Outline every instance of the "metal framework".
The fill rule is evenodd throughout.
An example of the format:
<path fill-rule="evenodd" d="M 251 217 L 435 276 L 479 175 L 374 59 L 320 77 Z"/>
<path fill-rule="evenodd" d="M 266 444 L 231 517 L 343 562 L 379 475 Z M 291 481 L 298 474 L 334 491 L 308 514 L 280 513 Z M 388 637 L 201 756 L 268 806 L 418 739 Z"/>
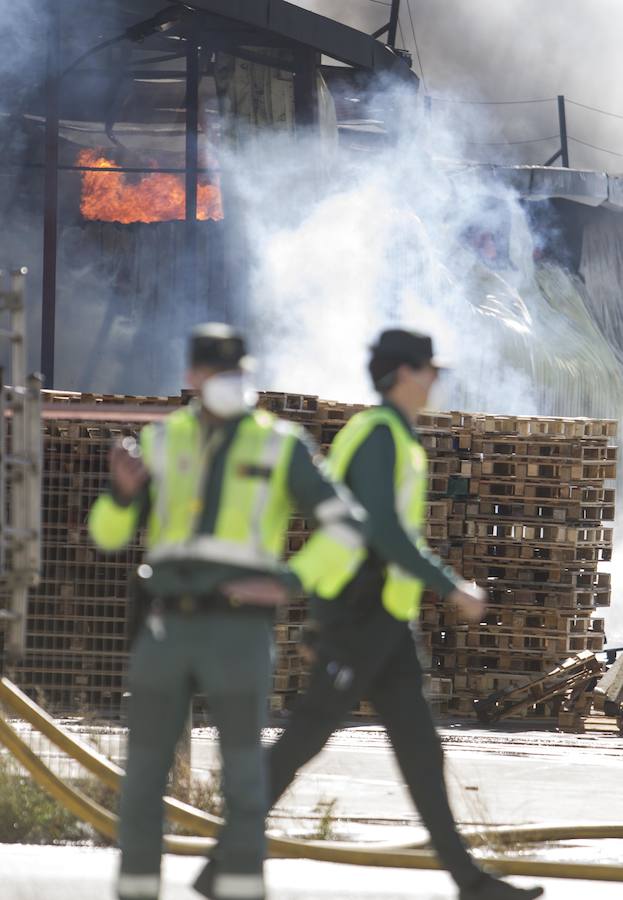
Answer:
<path fill-rule="evenodd" d="M 295 116 L 297 126 L 313 125 L 317 120 L 316 74 L 323 54 L 355 68 L 379 73 L 384 72 L 417 84 L 417 78 L 403 57 L 393 50 L 400 0 L 392 0 L 390 23 L 381 33 L 388 32 L 388 44 L 347 26 L 280 0 L 196 0 L 191 4 L 178 2 L 131 26 L 121 35 L 93 48 L 93 52 L 123 40 L 140 42 L 150 49 L 167 51 L 166 59 L 186 58 L 186 71 L 176 73 L 186 79 L 186 156 L 184 170 L 186 195 L 187 289 L 191 302 L 197 291 L 197 176 L 202 170 L 198 164 L 198 99 L 202 52 L 222 50 L 243 56 L 253 52 L 253 46 L 287 48 L 293 52 L 295 82 Z M 63 80 L 75 72 L 83 59 L 90 55 L 88 51 L 67 68 L 62 69 L 63 4 L 55 0 L 49 40 L 45 97 L 46 109 L 44 181 L 44 224 L 42 302 L 41 366 L 46 388 L 54 388 L 59 186 L 59 171 L 82 171 L 90 167 L 59 165 L 59 111 Z M 104 171 L 130 173 L 138 169 L 119 166 Z M 169 169 L 149 168 L 148 172 L 173 171 Z"/>
<path fill-rule="evenodd" d="M 38 374 L 26 375 L 25 320 L 24 293 L 26 269 L 11 274 L 9 289 L 2 289 L 2 273 L 0 273 L 0 313 L 8 316 L 8 328 L 0 328 L 0 335 L 11 342 L 11 386 L 6 386 L 0 374 L 0 572 L 9 594 L 9 609 L 1 611 L 1 618 L 6 621 L 5 653 L 9 659 L 20 657 L 25 652 L 28 589 L 38 584 L 41 559 L 41 480 L 42 458 L 41 419 L 41 378 Z M 6 427 L 10 420 L 10 436 Z"/>
<path fill-rule="evenodd" d="M 549 167 L 560 158 L 562 168 L 569 168 L 569 155 L 566 116 L 565 98 L 564 95 L 557 95 L 557 102 L 559 122 L 559 127 L 561 146 L 543 165 Z"/>
<path fill-rule="evenodd" d="M 387 34 L 387 45 L 393 49 L 395 48 L 399 19 L 401 0 L 391 0 L 390 15 L 389 22 L 376 31 L 372 36 L 377 38 Z"/>

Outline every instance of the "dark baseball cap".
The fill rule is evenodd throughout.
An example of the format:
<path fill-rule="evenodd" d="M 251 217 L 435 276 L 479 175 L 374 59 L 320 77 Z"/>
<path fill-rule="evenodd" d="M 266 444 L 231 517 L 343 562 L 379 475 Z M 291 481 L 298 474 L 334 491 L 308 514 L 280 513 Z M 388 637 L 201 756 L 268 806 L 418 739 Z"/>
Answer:
<path fill-rule="evenodd" d="M 407 364 L 417 369 L 429 365 L 439 369 L 447 368 L 446 364 L 435 356 L 431 337 L 417 332 L 400 329 L 390 329 L 381 333 L 376 343 L 371 346 L 372 358 L 377 359 L 385 359 L 394 362 L 397 366 Z"/>
<path fill-rule="evenodd" d="M 211 322 L 196 326 L 191 332 L 189 340 L 189 363 L 191 367 L 203 365 L 226 368 L 246 367 L 251 363 L 251 359 L 248 355 L 246 345 L 243 336 L 229 325 L 223 323 Z"/>

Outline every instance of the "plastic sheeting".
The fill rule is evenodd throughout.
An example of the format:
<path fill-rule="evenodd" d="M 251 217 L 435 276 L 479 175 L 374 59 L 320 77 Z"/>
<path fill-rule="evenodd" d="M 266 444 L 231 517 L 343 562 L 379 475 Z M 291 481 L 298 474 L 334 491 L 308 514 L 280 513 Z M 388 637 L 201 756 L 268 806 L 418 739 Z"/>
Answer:
<path fill-rule="evenodd" d="M 396 316 L 435 333 L 438 342 L 453 356 L 455 367 L 448 380 L 446 396 L 437 400 L 436 407 L 500 413 L 607 418 L 619 419 L 619 434 L 623 433 L 623 225 L 614 214 L 600 213 L 585 229 L 581 277 L 552 262 L 533 262 L 533 241 L 520 210 L 512 214 L 508 258 L 495 261 L 495 271 L 467 246 L 456 246 L 450 254 L 444 247 L 441 261 L 438 240 L 434 244 L 421 221 L 413 231 L 417 236 L 406 272 L 403 305 Z M 612 608 L 606 612 L 607 638 L 611 646 L 623 642 L 623 545 L 619 536 L 623 527 L 623 508 L 618 508 L 613 563 L 603 567 L 612 571 Z M 619 466 L 618 488 L 623 488 L 623 466 Z"/>
<path fill-rule="evenodd" d="M 509 209 L 511 222 L 508 258 L 495 260 L 495 270 L 465 243 L 455 246 L 452 252 L 431 237 L 422 221 L 414 218 L 409 237 L 401 236 L 402 301 L 394 312 L 395 318 L 410 321 L 413 326 L 432 331 L 444 354 L 453 358 L 454 368 L 448 380 L 445 402 L 447 407 L 504 414 L 519 414 L 618 418 L 623 408 L 623 375 L 616 350 L 606 338 L 593 310 L 595 306 L 581 278 L 550 262 L 533 262 L 533 242 L 521 211 Z M 603 302 L 604 315 L 614 316 L 610 294 Z M 616 310 L 623 331 L 623 312 L 619 303 Z M 623 274 L 623 240 L 620 247 Z"/>
<path fill-rule="evenodd" d="M 584 227 L 581 266 L 581 273 L 585 280 L 591 312 L 602 333 L 611 347 L 618 360 L 623 364 L 623 216 L 612 213 L 601 213 Z"/>

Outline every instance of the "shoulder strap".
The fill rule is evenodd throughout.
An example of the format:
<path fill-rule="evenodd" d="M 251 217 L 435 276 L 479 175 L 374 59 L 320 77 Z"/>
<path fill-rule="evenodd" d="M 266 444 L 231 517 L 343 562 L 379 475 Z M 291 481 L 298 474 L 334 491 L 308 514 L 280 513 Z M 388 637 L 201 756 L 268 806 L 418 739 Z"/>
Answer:
<path fill-rule="evenodd" d="M 396 414 L 386 407 L 373 407 L 359 413 L 352 417 L 335 437 L 328 457 L 330 473 L 335 480 L 343 481 L 351 461 L 357 450 L 364 442 L 373 430 L 380 425 L 384 425 L 390 429 L 395 441 L 399 434 L 398 430 L 403 427 Z"/>

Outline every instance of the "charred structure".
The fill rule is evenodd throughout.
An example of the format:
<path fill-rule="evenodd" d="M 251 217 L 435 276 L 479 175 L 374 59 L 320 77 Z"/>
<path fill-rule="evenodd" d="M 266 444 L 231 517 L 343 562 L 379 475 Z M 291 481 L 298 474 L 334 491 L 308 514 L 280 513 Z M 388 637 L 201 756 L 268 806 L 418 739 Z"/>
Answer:
<path fill-rule="evenodd" d="M 354 93 L 363 98 L 372 80 L 386 74 L 418 86 L 404 56 L 372 37 L 279 0 L 258 4 L 249 0 L 233 4 L 212 0 L 164 5 L 156 0 L 111 0 L 88 7 L 73 0 L 40 3 L 39 38 L 31 40 L 32 71 L 12 72 L 14 95 L 6 101 L 0 125 L 4 147 L 0 191 L 4 217 L 18 221 L 17 234 L 4 242 L 3 257 L 27 256 L 33 285 L 42 284 L 41 329 L 41 365 L 48 387 L 55 386 L 55 355 L 65 353 L 59 321 L 68 332 L 79 290 L 87 290 L 99 309 L 98 320 L 89 322 L 91 350 L 59 387 L 93 388 L 93 353 L 102 350 L 112 331 L 133 332 L 126 349 L 145 358 L 143 377 L 129 389 L 146 393 L 167 348 L 146 352 L 156 339 L 153 325 L 173 338 L 192 322 L 207 317 L 235 320 L 245 282 L 244 251 L 239 204 L 221 164 L 223 148 L 247 139 L 258 127 L 295 133 L 311 126 L 337 133 L 336 106 L 351 119 Z"/>

